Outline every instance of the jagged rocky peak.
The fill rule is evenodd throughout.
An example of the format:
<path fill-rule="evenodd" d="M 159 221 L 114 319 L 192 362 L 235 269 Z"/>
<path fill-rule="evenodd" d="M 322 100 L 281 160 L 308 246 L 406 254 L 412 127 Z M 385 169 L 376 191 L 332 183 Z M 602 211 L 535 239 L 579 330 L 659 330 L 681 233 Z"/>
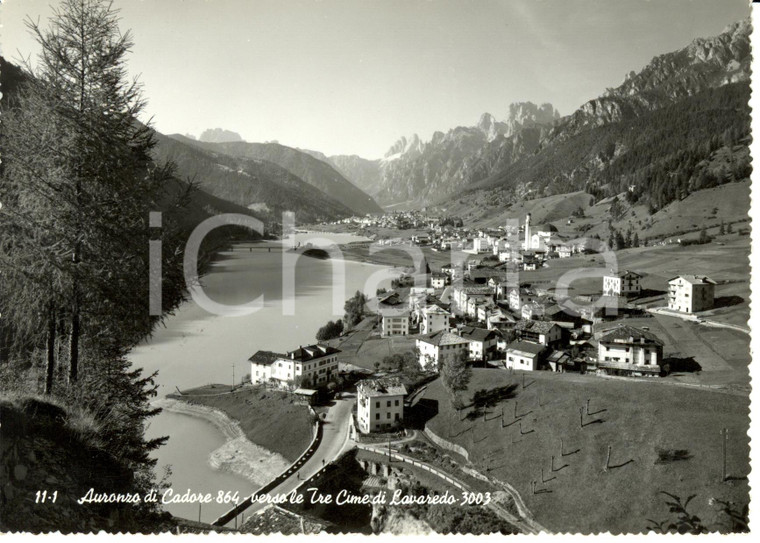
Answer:
<path fill-rule="evenodd" d="M 505 123 L 497 121 L 491 113 L 484 113 L 478 122 L 477 127 L 486 137 L 489 142 L 493 141 L 498 135 L 503 135 L 507 130 L 507 126 Z"/>
<path fill-rule="evenodd" d="M 215 128 L 213 129 L 207 129 L 200 135 L 199 141 L 209 143 L 216 143 L 239 142 L 244 141 L 238 133 L 228 130 L 220 128 Z"/>
<path fill-rule="evenodd" d="M 424 145 L 417 134 L 413 134 L 409 139 L 403 136 L 389 149 L 384 158 L 386 160 L 394 160 L 403 156 L 407 157 L 418 156 L 424 151 Z"/>
<path fill-rule="evenodd" d="M 630 97 L 645 91 L 655 90 L 672 98 L 695 94 L 709 88 L 713 88 L 740 81 L 748 81 L 750 76 L 751 46 L 750 41 L 751 25 L 749 19 L 744 19 L 730 25 L 719 35 L 706 38 L 696 38 L 687 46 L 679 50 L 657 56 L 639 72 L 629 72 L 620 86 L 606 91 L 602 97 Z"/>
<path fill-rule="evenodd" d="M 519 102 L 510 105 L 506 123 L 506 128 L 505 135 L 510 136 L 522 129 L 540 125 L 552 125 L 560 116 L 559 112 L 549 103 L 544 103 L 539 106 L 531 102 Z"/>
<path fill-rule="evenodd" d="M 704 62 L 716 61 L 724 64 L 734 59 L 747 56 L 750 51 L 750 42 L 751 24 L 749 19 L 743 19 L 726 27 L 720 35 L 708 38 L 697 38 L 686 48 L 695 61 Z"/>

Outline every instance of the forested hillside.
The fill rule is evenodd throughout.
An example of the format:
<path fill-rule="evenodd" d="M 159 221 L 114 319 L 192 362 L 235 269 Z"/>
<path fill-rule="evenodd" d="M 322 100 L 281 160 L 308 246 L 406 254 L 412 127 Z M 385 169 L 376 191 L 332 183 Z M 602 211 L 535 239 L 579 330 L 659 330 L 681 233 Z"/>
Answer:
<path fill-rule="evenodd" d="M 300 222 L 315 222 L 334 219 L 352 215 L 353 211 L 285 169 L 269 161 L 229 156 L 225 153 L 209 151 L 191 144 L 190 140 L 178 136 L 170 137 L 157 134 L 158 145 L 155 150 L 157 160 L 171 160 L 176 166 L 178 175 L 193 180 L 205 191 L 214 196 L 255 211 L 270 222 L 279 223 L 282 219 L 281 214 L 285 211 L 296 212 L 296 220 Z"/>
<path fill-rule="evenodd" d="M 536 198 L 580 190 L 584 190 L 599 198 L 625 193 L 631 202 L 644 201 L 654 211 L 697 190 L 747 178 L 752 170 L 747 150 L 750 134 L 749 83 L 735 83 L 706 91 L 661 109 L 628 119 L 583 131 L 569 138 L 564 138 L 544 147 L 534 155 L 523 158 L 500 173 L 472 186 L 466 198 L 473 198 L 473 193 L 484 188 L 495 201 L 507 203 L 523 198 Z"/>
<path fill-rule="evenodd" d="M 265 161 L 279 166 L 321 192 L 329 198 L 341 204 L 355 214 L 376 213 L 382 211 L 373 198 L 347 180 L 327 162 L 318 159 L 305 152 L 275 143 L 224 142 L 220 143 L 211 143 L 189 140 L 181 136 L 172 136 L 180 141 L 218 155 L 226 155 L 236 159 Z"/>

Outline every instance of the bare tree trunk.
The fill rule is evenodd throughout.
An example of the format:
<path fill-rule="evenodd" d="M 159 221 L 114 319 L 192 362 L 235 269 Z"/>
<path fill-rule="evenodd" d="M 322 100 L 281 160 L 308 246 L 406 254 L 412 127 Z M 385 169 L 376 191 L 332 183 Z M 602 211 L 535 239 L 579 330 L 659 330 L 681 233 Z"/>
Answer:
<path fill-rule="evenodd" d="M 46 383 L 45 381 L 45 394 L 51 394 L 53 389 L 54 374 L 56 357 L 56 316 L 55 307 L 52 303 L 49 308 L 48 321 L 47 350 Z"/>
<path fill-rule="evenodd" d="M 75 281 L 75 289 L 71 320 L 69 362 L 70 360 L 69 377 L 69 382 L 74 384 L 78 379 L 79 348 L 80 330 L 79 299 L 78 285 Z"/>

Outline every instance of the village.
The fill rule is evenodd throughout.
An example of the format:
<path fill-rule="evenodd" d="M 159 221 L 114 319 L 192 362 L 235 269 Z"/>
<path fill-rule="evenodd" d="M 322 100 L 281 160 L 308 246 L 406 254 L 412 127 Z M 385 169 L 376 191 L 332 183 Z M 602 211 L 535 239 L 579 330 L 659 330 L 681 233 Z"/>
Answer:
<path fill-rule="evenodd" d="M 528 505 L 517 516 L 495 516 L 528 532 L 557 518 L 578 530 L 597 522 L 594 505 L 573 502 L 581 481 L 594 481 L 581 495 L 590 500 L 605 481 L 600 475 L 621 469 L 614 488 L 631 490 L 635 505 L 655 514 L 661 505 L 642 477 L 696 446 L 691 438 L 697 426 L 724 438 L 722 479 L 709 478 L 682 491 L 720 492 L 733 498 L 742 492 L 745 477 L 725 474 L 745 471 L 741 456 L 747 444 L 740 426 L 730 425 L 731 440 L 723 418 L 708 412 L 742 410 L 748 388 L 746 266 L 740 256 L 749 249 L 745 233 L 712 227 L 706 244 L 663 240 L 617 252 L 595 237 L 580 237 L 566 221 L 533 225 L 530 213 L 500 229 L 472 229 L 446 224 L 438 230 L 419 212 L 395 212 L 365 219 L 384 222 L 377 243 L 390 245 L 388 258 L 398 273 L 390 288 L 379 288 L 373 297 L 358 292 L 348 303 L 362 308 L 359 315 L 345 315 L 339 326 L 331 321 L 317 335 L 317 342 L 280 353 L 262 350 L 251 355 L 244 389 L 277 391 L 314 410 L 331 436 L 314 454 L 332 466 L 344 463 L 323 452 L 342 443 L 342 451 L 353 450 L 367 477 L 380 487 L 361 487 L 368 494 L 421 473 L 402 474 L 411 462 L 443 470 L 438 477 L 469 478 L 469 488 L 503 488 L 502 476 L 518 489 L 508 500 Z M 678 469 L 657 476 L 680 489 L 683 474 L 698 470 L 714 470 L 722 451 L 711 442 L 698 446 L 700 461 L 680 464 Z M 582 465 L 561 477 L 546 475 L 542 463 L 551 456 L 549 475 L 568 466 L 554 461 L 582 450 Z M 410 246 L 417 248 L 423 259 L 409 267 Z M 320 472 L 311 483 L 321 488 L 331 480 Z M 620 526 L 632 529 L 638 521 L 621 517 Z M 395 252 L 404 253 L 405 267 L 395 260 Z M 713 407 L 695 413 L 695 402 Z M 616 454 L 629 455 L 618 464 L 610 459 Z M 392 454 L 405 466 L 392 467 Z M 452 384 L 451 372 L 459 374 L 459 382 Z M 567 441 L 579 445 L 567 453 Z M 350 255 L 351 244 L 341 248 Z"/>
<path fill-rule="evenodd" d="M 529 213 L 522 226 L 497 232 L 481 231 L 469 239 L 465 230 L 460 245 L 465 258 L 457 264 L 442 264 L 434 272 L 426 262 L 423 269 L 410 269 L 395 281 L 393 290 L 379 289 L 376 298 L 368 300 L 366 318 L 356 327 L 337 338 L 282 354 L 259 350 L 250 359 L 252 384 L 288 389 L 315 397 L 318 388 L 340 389 L 335 381 L 356 383 L 356 372 L 379 380 L 361 380 L 357 387 L 359 406 L 371 404 L 367 398 L 388 395 L 387 408 L 403 405 L 405 393 L 397 378 L 387 386 L 389 375 L 402 369 L 390 359 L 404 360 L 404 374 L 417 373 L 423 381 L 439 374 L 446 360 L 455 360 L 471 366 L 506 371 L 573 373 L 604 377 L 665 378 L 674 374 L 679 381 L 698 382 L 701 366 L 678 345 L 667 344 L 673 337 L 655 316 L 678 328 L 685 322 L 743 332 L 742 326 L 708 320 L 704 315 L 714 308 L 717 280 L 685 270 L 656 286 L 642 284 L 643 274 L 631 269 L 606 269 L 582 280 L 591 287 L 569 295 L 545 280 L 531 281 L 529 273 L 548 268 L 553 260 L 600 254 L 607 246 L 591 237 L 566 241 L 552 224 L 532 225 Z M 401 428 L 404 409 L 389 409 L 379 412 L 359 413 L 356 426 L 366 433 Z M 413 228 L 432 224 L 422 214 L 410 212 L 365 219 L 386 227 Z M 438 222 L 427 235 L 414 234 L 409 243 L 445 247 L 451 242 L 434 237 L 448 229 Z"/>

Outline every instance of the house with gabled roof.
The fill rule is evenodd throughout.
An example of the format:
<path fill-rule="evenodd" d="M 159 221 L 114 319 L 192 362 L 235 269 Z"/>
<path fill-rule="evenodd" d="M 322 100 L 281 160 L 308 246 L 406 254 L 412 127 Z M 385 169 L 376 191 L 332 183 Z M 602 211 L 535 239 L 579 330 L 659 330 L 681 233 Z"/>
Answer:
<path fill-rule="evenodd" d="M 435 272 L 431 274 L 431 284 L 432 288 L 437 289 L 442 289 L 446 286 L 447 278 L 446 274 L 440 273 L 435 273 Z"/>
<path fill-rule="evenodd" d="M 408 391 L 398 377 L 384 377 L 384 378 L 361 380 L 356 384 L 357 396 L 357 409 L 356 418 L 359 431 L 365 433 L 388 430 L 401 424 L 403 420 L 404 410 L 404 400 Z"/>
<path fill-rule="evenodd" d="M 641 286 L 640 281 L 642 276 L 635 272 L 626 270 L 621 272 L 611 272 L 603 277 L 603 295 L 608 296 L 634 296 L 641 293 Z"/>
<path fill-rule="evenodd" d="M 514 329 L 518 339 L 535 343 L 547 346 L 553 346 L 560 342 L 562 338 L 562 328 L 554 322 L 549 321 L 527 320 L 520 320 L 515 324 Z"/>
<path fill-rule="evenodd" d="M 449 329 L 450 317 L 450 313 L 438 305 L 434 304 L 430 304 L 421 309 L 420 324 L 420 332 L 423 334 L 429 334 L 440 331 Z"/>
<path fill-rule="evenodd" d="M 600 333 L 598 337 L 598 351 L 597 372 L 610 375 L 641 376 L 658 376 L 661 371 L 664 344 L 662 340 L 654 334 L 648 331 L 628 325 L 622 324 Z"/>
<path fill-rule="evenodd" d="M 441 363 L 446 357 L 453 356 L 460 356 L 462 352 L 469 355 L 469 341 L 454 333 L 442 330 L 434 333 L 424 335 L 416 339 L 416 347 L 419 353 L 419 361 L 422 368 L 427 371 L 438 371 Z"/>
<path fill-rule="evenodd" d="M 547 348 L 542 345 L 525 341 L 515 341 L 508 345 L 506 351 L 506 367 L 509 369 L 516 369 L 528 371 L 535 371 L 539 369 L 542 360 L 541 356 L 546 352 Z"/>
<path fill-rule="evenodd" d="M 469 359 L 472 361 L 479 361 L 488 360 L 492 358 L 496 352 L 498 339 L 501 338 L 501 334 L 498 330 L 474 327 L 470 326 L 463 326 L 458 329 L 458 333 L 461 337 L 469 342 Z"/>

